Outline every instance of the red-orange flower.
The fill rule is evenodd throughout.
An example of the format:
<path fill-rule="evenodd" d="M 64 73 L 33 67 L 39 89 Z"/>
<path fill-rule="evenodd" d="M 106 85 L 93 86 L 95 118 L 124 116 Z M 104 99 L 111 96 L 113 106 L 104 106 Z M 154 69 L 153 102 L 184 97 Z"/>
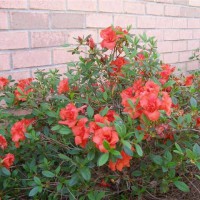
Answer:
<path fill-rule="evenodd" d="M 69 88 L 68 79 L 66 79 L 68 78 L 64 79 L 61 81 L 60 82 L 58 86 L 58 94 L 62 94 L 68 92 L 69 90 Z"/>
<path fill-rule="evenodd" d="M 164 64 L 161 66 L 162 70 L 160 73 L 159 73 L 161 77 L 160 82 L 163 84 L 165 84 L 168 80 L 171 74 L 175 71 L 175 67 L 172 67 L 168 64 Z"/>
<path fill-rule="evenodd" d="M 102 187 L 106 188 L 112 186 L 104 180 L 102 180 L 99 185 Z"/>
<path fill-rule="evenodd" d="M 32 124 L 35 120 L 33 119 L 24 119 L 22 120 L 17 122 L 13 125 L 11 129 L 11 133 L 12 141 L 14 142 L 16 147 L 19 147 L 19 143 L 20 141 L 24 141 L 25 139 L 25 135 L 27 127 Z"/>
<path fill-rule="evenodd" d="M 96 45 L 94 42 L 93 38 L 91 36 L 88 40 L 88 44 L 91 49 L 94 49 Z"/>
<path fill-rule="evenodd" d="M 118 38 L 115 31 L 114 31 L 112 27 L 109 27 L 105 29 L 100 32 L 101 39 L 102 37 L 103 39 L 102 43 L 101 41 L 101 45 L 104 49 L 105 48 L 112 50 L 113 50 L 116 44 L 116 42 Z"/>
<path fill-rule="evenodd" d="M 200 127 L 200 117 L 197 117 L 196 122 L 196 126 L 199 127 Z"/>
<path fill-rule="evenodd" d="M 76 107 L 73 103 L 69 103 L 66 107 L 61 109 L 60 112 L 60 118 L 63 120 L 58 122 L 60 123 L 58 124 L 61 124 L 69 126 L 70 128 L 74 127 L 77 122 L 78 113 L 83 111 L 86 106 L 86 105 L 83 106 L 79 108 L 76 108 Z"/>
<path fill-rule="evenodd" d="M 75 136 L 75 144 L 78 145 L 79 145 L 83 148 L 85 148 L 86 145 L 89 137 L 89 128 L 86 127 L 86 124 L 88 120 L 87 118 L 81 118 L 76 125 L 77 126 L 72 127 L 72 131 Z"/>
<path fill-rule="evenodd" d="M 79 110 L 73 103 L 69 103 L 66 107 L 61 109 L 60 114 L 60 118 L 61 116 L 62 121 L 59 121 L 59 124 L 61 124 L 69 126 L 70 128 L 74 126 L 75 126 L 75 123 L 76 125 Z"/>
<path fill-rule="evenodd" d="M 7 148 L 7 142 L 4 136 L 0 135 L 0 148 L 3 150 Z"/>
<path fill-rule="evenodd" d="M 188 77 L 187 75 L 184 85 L 187 86 L 191 86 L 193 83 L 194 75 L 189 75 Z"/>
<path fill-rule="evenodd" d="M 148 120 L 154 121 L 158 120 L 160 116 L 159 110 L 160 104 L 161 106 L 161 101 L 158 99 L 157 94 L 153 93 L 149 93 L 145 95 L 141 98 L 140 103 L 140 104 L 143 109 L 143 113 L 150 119 Z"/>
<path fill-rule="evenodd" d="M 128 155 L 123 151 L 121 153 L 122 158 L 116 160 L 118 161 L 115 162 L 109 161 L 109 168 L 113 171 L 117 171 L 115 170 L 121 171 L 123 171 L 121 170 L 125 167 L 130 167 L 130 161 L 132 158 L 132 157 Z"/>
<path fill-rule="evenodd" d="M 111 122 L 115 121 L 115 117 L 118 116 L 120 116 L 113 110 L 109 110 L 105 116 L 109 122 Z"/>
<path fill-rule="evenodd" d="M 13 154 L 9 153 L 8 154 L 7 153 L 1 162 L 4 167 L 8 169 L 13 165 L 15 158 Z"/>
<path fill-rule="evenodd" d="M 96 145 L 97 148 L 102 152 L 107 152 L 107 151 L 104 147 L 103 142 L 106 141 L 108 142 L 111 148 L 115 148 L 116 147 L 116 143 L 120 140 L 119 139 L 117 132 L 111 127 L 103 127 L 103 128 L 96 130 L 93 137 L 93 141 Z"/>
<path fill-rule="evenodd" d="M 111 62 L 111 64 L 113 67 L 112 66 L 113 73 L 112 71 L 111 76 L 120 75 L 122 75 L 121 70 L 122 66 L 126 65 L 128 62 L 122 57 L 118 57 L 117 59 Z"/>
<path fill-rule="evenodd" d="M 161 104 L 160 109 L 165 111 L 168 116 L 170 116 L 171 112 L 172 102 L 172 100 L 167 92 L 162 92 L 162 96 L 163 94 L 162 99 L 162 100 Z"/>
<path fill-rule="evenodd" d="M 99 123 L 105 124 L 107 127 L 110 123 L 107 117 L 104 116 L 103 118 L 100 114 L 95 114 L 94 117 L 94 121 L 90 122 L 89 125 L 90 133 L 93 133 L 101 128 L 98 124 Z"/>
<path fill-rule="evenodd" d="M 17 87 L 14 93 L 17 100 L 22 101 L 26 101 L 27 97 L 27 95 L 31 92 L 33 92 L 33 89 L 31 87 L 31 83 L 33 80 L 33 78 L 29 78 L 20 80 L 19 81 L 17 85 Z"/>
<path fill-rule="evenodd" d="M 0 77 L 0 90 L 2 90 L 9 82 L 10 81 L 6 78 L 2 77 Z"/>

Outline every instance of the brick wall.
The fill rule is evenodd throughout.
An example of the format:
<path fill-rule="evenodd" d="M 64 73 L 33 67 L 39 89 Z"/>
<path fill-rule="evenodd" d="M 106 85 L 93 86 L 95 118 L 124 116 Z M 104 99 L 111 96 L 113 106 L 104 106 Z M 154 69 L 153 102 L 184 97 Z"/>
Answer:
<path fill-rule="evenodd" d="M 14 78 L 18 79 L 30 76 L 33 76 L 33 72 L 38 68 L 57 68 L 64 72 L 66 64 L 65 63 L 74 59 L 61 45 L 65 43 L 75 44 L 73 37 L 92 34 L 95 41 L 100 42 L 99 33 L 101 29 L 112 24 L 124 27 L 131 24 L 134 29 L 130 30 L 134 33 L 141 33 L 145 31 L 149 36 L 156 36 L 158 43 L 158 49 L 164 62 L 175 64 L 185 70 L 193 70 L 198 68 L 197 62 L 188 62 L 188 58 L 191 54 L 191 51 L 199 46 L 200 32 L 200 0 L 0 0 L 0 76 L 6 76 L 11 74 Z"/>

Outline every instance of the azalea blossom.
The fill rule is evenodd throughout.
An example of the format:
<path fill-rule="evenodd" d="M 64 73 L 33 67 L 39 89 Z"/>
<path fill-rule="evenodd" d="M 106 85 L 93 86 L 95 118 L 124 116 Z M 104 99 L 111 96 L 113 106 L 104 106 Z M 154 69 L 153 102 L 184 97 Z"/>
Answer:
<path fill-rule="evenodd" d="M 116 143 L 120 140 L 119 139 L 117 132 L 111 127 L 104 127 L 102 128 L 101 128 L 95 131 L 94 135 L 92 141 L 93 139 L 93 141 L 96 145 L 97 148 L 102 152 L 106 153 L 107 151 L 104 146 L 103 143 L 105 141 L 109 142 L 110 148 L 114 148 L 116 147 Z"/>
<path fill-rule="evenodd" d="M 17 100 L 22 101 L 26 101 L 27 97 L 30 92 L 33 92 L 33 89 L 31 87 L 31 83 L 33 80 L 33 78 L 29 78 L 20 80 L 19 81 L 17 85 L 17 87 L 14 93 Z"/>
<path fill-rule="evenodd" d="M 1 77 L 0 78 L 0 90 L 2 90 L 7 84 L 8 86 L 9 80 L 7 78 Z"/>
<path fill-rule="evenodd" d="M 13 154 L 9 153 L 7 154 L 6 154 L 4 158 L 3 158 L 1 162 L 4 167 L 8 169 L 13 165 L 15 158 Z"/>
<path fill-rule="evenodd" d="M 34 119 L 25 119 L 21 120 L 17 122 L 12 126 L 11 130 L 11 134 L 12 140 L 15 144 L 16 147 L 19 147 L 19 143 L 20 141 L 24 141 L 25 140 L 25 136 L 26 130 L 28 127 L 29 126 L 36 120 Z"/>
<path fill-rule="evenodd" d="M 6 149 L 8 145 L 6 140 L 4 136 L 2 135 L 0 135 L 0 147 L 2 150 Z"/>
<path fill-rule="evenodd" d="M 86 124 L 88 120 L 87 118 L 81 118 L 73 128 L 72 126 L 72 131 L 75 136 L 75 143 L 76 145 L 80 145 L 83 149 L 86 145 L 89 137 L 89 128 L 86 127 Z"/>
<path fill-rule="evenodd" d="M 115 170 L 121 171 L 123 171 L 121 170 L 125 167 L 130 167 L 130 161 L 132 158 L 132 157 L 128 155 L 123 151 L 121 153 L 122 158 L 116 160 L 118 161 L 115 162 L 109 161 L 109 168 L 113 171 L 117 171 Z"/>
<path fill-rule="evenodd" d="M 69 88 L 68 79 L 64 79 L 61 81 L 60 82 L 58 86 L 58 94 L 62 94 L 68 92 L 69 90 Z"/>

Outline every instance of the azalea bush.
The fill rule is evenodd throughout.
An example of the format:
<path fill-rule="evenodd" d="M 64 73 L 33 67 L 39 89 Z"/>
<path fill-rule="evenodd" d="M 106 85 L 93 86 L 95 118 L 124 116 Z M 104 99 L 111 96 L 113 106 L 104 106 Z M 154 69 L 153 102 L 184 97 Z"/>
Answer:
<path fill-rule="evenodd" d="M 124 30 L 120 27 L 108 27 L 100 32 L 102 40 L 100 44 L 96 44 L 91 36 L 76 38 L 77 47 L 72 50 L 72 54 L 79 54 L 79 61 L 69 63 L 65 74 L 59 74 L 58 70 L 52 70 L 48 72 L 40 71 L 36 72 L 34 77 L 16 81 L 11 78 L 0 78 L 0 99 L 1 103 L 0 114 L 0 197 L 4 199 L 87 199 L 91 200 L 112 199 L 130 199 L 146 197 L 158 198 L 175 189 L 189 193 L 194 186 L 190 181 L 191 177 L 196 180 L 200 179 L 200 148 L 199 144 L 200 122 L 200 79 L 198 74 L 192 74 L 188 76 L 174 74 L 176 67 L 160 62 L 155 37 L 148 37 L 144 34 L 137 36 L 129 33 L 130 27 Z"/>

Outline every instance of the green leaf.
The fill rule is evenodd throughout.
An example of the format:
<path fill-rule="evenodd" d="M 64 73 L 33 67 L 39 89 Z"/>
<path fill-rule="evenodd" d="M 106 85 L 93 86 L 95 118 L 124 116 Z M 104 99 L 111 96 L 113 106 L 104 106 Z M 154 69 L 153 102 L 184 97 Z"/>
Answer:
<path fill-rule="evenodd" d="M 183 182 L 179 181 L 175 181 L 174 184 L 178 189 L 184 192 L 189 192 L 190 190 L 188 186 Z"/>
<path fill-rule="evenodd" d="M 70 161 L 71 159 L 71 158 L 63 154 L 58 154 L 59 158 L 61 158 L 63 160 Z"/>
<path fill-rule="evenodd" d="M 100 166 L 104 165 L 108 160 L 109 158 L 109 153 L 104 153 L 106 154 L 102 154 L 98 160 L 97 165 Z"/>
<path fill-rule="evenodd" d="M 29 196 L 32 197 L 36 195 L 39 191 L 39 187 L 37 186 L 35 187 L 29 192 Z"/>
<path fill-rule="evenodd" d="M 77 174 L 73 174 L 70 180 L 69 181 L 69 186 L 73 186 L 77 184 L 79 180 L 79 178 Z"/>
<path fill-rule="evenodd" d="M 87 158 L 89 161 L 93 160 L 95 156 L 95 152 L 93 151 L 89 151 L 88 155 L 87 153 Z"/>
<path fill-rule="evenodd" d="M 103 94 L 104 101 L 105 100 L 107 100 L 108 96 L 106 90 Z"/>
<path fill-rule="evenodd" d="M 123 138 L 126 134 L 126 126 L 122 123 L 124 122 L 118 121 L 114 123 L 115 128 L 120 137 Z"/>
<path fill-rule="evenodd" d="M 9 170 L 6 168 L 4 167 L 1 169 L 3 174 L 7 176 L 10 176 L 11 174 Z"/>
<path fill-rule="evenodd" d="M 56 125 L 52 127 L 51 130 L 53 131 L 57 131 L 62 127 L 60 125 Z"/>
<path fill-rule="evenodd" d="M 51 178 L 55 177 L 55 174 L 49 171 L 42 171 L 42 174 L 46 177 Z"/>
<path fill-rule="evenodd" d="M 200 147 L 196 142 L 195 145 L 193 147 L 193 151 L 196 155 L 200 156 Z"/>
<path fill-rule="evenodd" d="M 179 153 L 183 155 L 183 152 L 181 148 L 178 143 L 175 143 L 175 146 Z M 174 150 L 174 152 L 175 152 L 175 151 Z"/>
<path fill-rule="evenodd" d="M 138 154 L 138 155 L 142 157 L 143 155 L 143 151 L 141 147 L 139 146 L 141 145 L 135 144 L 136 151 Z"/>
<path fill-rule="evenodd" d="M 41 185 L 41 181 L 38 177 L 34 177 L 34 181 L 37 185 Z"/>
<path fill-rule="evenodd" d="M 62 135 L 70 135 L 68 134 L 72 133 L 71 129 L 66 126 L 63 126 L 58 132 Z"/>
<path fill-rule="evenodd" d="M 103 116 L 105 116 L 109 110 L 108 106 L 107 108 L 106 106 L 101 112 L 100 110 L 100 115 Z"/>
<path fill-rule="evenodd" d="M 138 170 L 135 171 L 131 174 L 136 177 L 138 177 L 142 175 L 142 172 Z"/>
<path fill-rule="evenodd" d="M 194 152 L 189 149 L 186 149 L 186 154 L 188 158 L 192 159 L 192 160 L 196 158 L 196 155 L 193 153 Z"/>
<path fill-rule="evenodd" d="M 90 106 L 88 106 L 87 109 L 87 114 L 89 118 L 92 118 L 94 114 L 94 111 L 92 107 Z"/>
<path fill-rule="evenodd" d="M 103 145 L 106 150 L 110 150 L 110 145 L 105 139 L 103 142 Z"/>
<path fill-rule="evenodd" d="M 191 97 L 190 99 L 190 103 L 193 108 L 196 108 L 197 106 L 197 102 L 195 98 Z"/>
<path fill-rule="evenodd" d="M 81 169 L 80 172 L 81 174 L 84 179 L 84 180 L 89 181 L 91 178 L 91 173 L 88 167 L 85 167 Z"/>
<path fill-rule="evenodd" d="M 123 145 L 129 148 L 130 150 L 132 147 L 129 141 L 125 140 L 122 140 Z"/>
<path fill-rule="evenodd" d="M 121 153 L 119 151 L 115 150 L 111 150 L 111 154 L 117 156 L 121 156 Z"/>
<path fill-rule="evenodd" d="M 158 165 L 162 165 L 163 161 L 162 157 L 158 155 L 152 155 L 151 158 L 154 163 Z"/>
<path fill-rule="evenodd" d="M 166 88 L 171 86 L 176 83 L 174 82 L 176 81 L 171 80 L 169 81 L 166 83 L 165 83 L 163 87 Z"/>

